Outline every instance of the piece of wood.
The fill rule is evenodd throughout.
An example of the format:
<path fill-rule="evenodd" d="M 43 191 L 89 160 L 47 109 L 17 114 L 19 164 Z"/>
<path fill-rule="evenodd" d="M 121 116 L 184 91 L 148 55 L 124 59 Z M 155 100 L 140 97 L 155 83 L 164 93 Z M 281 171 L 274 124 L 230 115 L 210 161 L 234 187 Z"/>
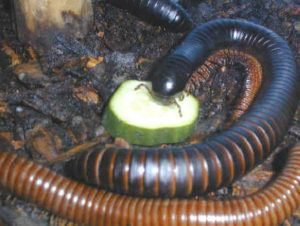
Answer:
<path fill-rule="evenodd" d="M 70 35 L 76 38 L 83 38 L 87 33 L 93 21 L 93 17 L 92 0 L 14 0 L 14 8 L 19 39 L 24 42 L 31 44 L 36 48 L 48 46 L 52 44 L 53 36 L 59 33 Z"/>

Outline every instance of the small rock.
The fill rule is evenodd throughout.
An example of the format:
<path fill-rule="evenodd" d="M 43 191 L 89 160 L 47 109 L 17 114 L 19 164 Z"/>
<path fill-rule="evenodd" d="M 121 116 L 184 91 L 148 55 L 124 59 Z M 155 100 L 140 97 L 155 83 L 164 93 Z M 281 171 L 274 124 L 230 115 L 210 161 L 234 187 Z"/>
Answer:
<path fill-rule="evenodd" d="M 294 27 L 296 31 L 300 33 L 300 21 L 296 21 L 294 24 Z"/>
<path fill-rule="evenodd" d="M 18 80 L 27 86 L 31 88 L 38 87 L 44 87 L 48 85 L 49 83 L 49 79 L 42 71 L 39 64 L 36 62 L 32 62 L 30 63 L 26 63 L 17 65 L 14 69 L 14 72 L 17 76 Z"/>
<path fill-rule="evenodd" d="M 104 134 L 105 130 L 103 126 L 98 126 L 100 127 L 95 128 L 95 137 L 96 137 L 100 136 Z"/>

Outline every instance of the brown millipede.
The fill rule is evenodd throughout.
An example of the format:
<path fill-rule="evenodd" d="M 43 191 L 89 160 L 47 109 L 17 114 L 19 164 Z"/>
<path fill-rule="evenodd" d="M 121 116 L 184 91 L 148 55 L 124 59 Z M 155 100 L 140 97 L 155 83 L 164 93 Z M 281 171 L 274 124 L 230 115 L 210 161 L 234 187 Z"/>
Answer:
<path fill-rule="evenodd" d="M 203 199 L 158 199 L 126 196 L 92 188 L 59 175 L 44 167 L 10 152 L 0 151 L 0 185 L 17 195 L 37 204 L 42 207 L 60 216 L 81 224 L 100 226 L 157 226 L 166 225 L 170 226 L 231 225 L 242 225 L 273 226 L 279 224 L 293 213 L 300 206 L 300 143 L 289 151 L 286 164 L 281 173 L 270 183 L 266 187 L 255 193 L 244 197 L 235 197 L 223 200 Z"/>
<path fill-rule="evenodd" d="M 156 92 L 162 92 L 167 95 L 173 92 L 177 92 L 184 88 L 192 72 L 215 51 L 235 47 L 239 51 L 244 51 L 254 57 L 262 66 L 263 75 L 261 88 L 248 110 L 227 130 L 211 137 L 202 143 L 183 147 L 122 149 L 114 148 L 99 150 L 99 147 L 73 162 L 74 171 L 89 181 L 100 184 L 104 187 L 122 193 L 147 196 L 159 196 L 159 198 L 133 197 L 95 189 L 61 176 L 42 166 L 11 153 L 0 151 L 0 186 L 56 214 L 81 224 L 103 226 L 155 226 L 166 225 L 170 226 L 231 225 L 277 225 L 292 214 L 300 205 L 300 143 L 289 151 L 286 165 L 278 176 L 262 190 L 244 197 L 221 200 L 189 199 L 178 198 L 178 196 L 188 196 L 205 193 L 231 183 L 237 178 L 243 175 L 265 159 L 282 139 L 294 112 L 298 98 L 299 81 L 293 56 L 285 41 L 266 28 L 241 20 L 216 20 L 198 27 L 186 38 L 182 44 L 171 53 L 153 73 L 150 79 Z M 158 77 L 162 71 L 167 78 L 171 78 L 175 85 L 175 90 L 164 90 L 164 86 L 155 86 L 160 82 L 164 85 L 164 77 Z M 179 78 L 171 77 L 179 73 Z M 176 196 L 174 199 L 165 198 Z"/>
<path fill-rule="evenodd" d="M 285 134 L 297 106 L 299 90 L 299 76 L 296 71 L 296 64 L 292 53 L 286 42 L 279 36 L 267 28 L 244 20 L 232 19 L 218 19 L 196 27 L 170 54 L 163 58 L 158 67 L 152 69 L 149 79 L 152 84 L 153 92 L 161 96 L 171 97 L 184 89 L 191 78 L 193 72 L 208 59 L 211 60 L 225 53 L 245 59 L 245 65 L 253 70 L 246 82 L 245 87 L 246 91 L 242 93 L 242 100 L 247 100 L 239 103 L 241 110 L 233 113 L 234 118 L 241 116 L 227 129 L 208 138 L 201 143 L 190 145 L 146 148 L 142 147 L 135 147 L 131 149 L 119 148 L 104 148 L 98 146 L 68 163 L 67 167 L 75 177 L 110 191 L 134 196 L 157 197 L 186 197 L 206 193 L 227 185 L 244 175 L 264 160 L 279 143 Z"/>
<path fill-rule="evenodd" d="M 192 75 L 188 83 L 187 84 L 186 89 L 188 92 L 192 92 L 199 87 L 208 80 L 211 75 L 211 72 L 215 70 L 227 70 L 224 65 L 228 64 L 228 61 L 232 63 L 238 63 L 242 64 L 247 71 L 247 75 L 244 82 L 245 84 L 241 94 L 237 102 L 236 107 L 231 116 L 231 121 L 233 121 L 240 117 L 249 107 L 253 101 L 261 85 L 262 81 L 262 67 L 256 58 L 246 53 L 233 49 L 222 49 L 212 54 Z M 222 65 L 222 68 L 218 68 Z"/>

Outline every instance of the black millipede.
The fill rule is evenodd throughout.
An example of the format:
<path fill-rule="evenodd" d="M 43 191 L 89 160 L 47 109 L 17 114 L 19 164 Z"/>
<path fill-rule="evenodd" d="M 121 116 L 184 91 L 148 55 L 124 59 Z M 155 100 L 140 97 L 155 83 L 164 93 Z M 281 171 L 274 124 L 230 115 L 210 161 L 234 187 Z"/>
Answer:
<path fill-rule="evenodd" d="M 161 96 L 169 97 L 183 90 L 194 71 L 212 54 L 223 49 L 232 49 L 244 52 L 254 57 L 262 65 L 262 82 L 261 87 L 247 111 L 227 129 L 206 139 L 201 143 L 179 147 L 173 146 L 165 148 L 156 147 L 152 148 L 137 147 L 131 149 L 98 147 L 89 152 L 74 159 L 67 164 L 67 169 L 72 171 L 75 177 L 114 192 L 135 196 L 154 197 L 186 197 L 194 195 L 200 195 L 230 184 L 234 181 L 247 173 L 264 160 L 280 142 L 285 134 L 296 108 L 299 92 L 299 75 L 296 71 L 296 64 L 292 53 L 286 42 L 279 36 L 267 28 L 244 20 L 234 19 L 217 19 L 196 27 L 170 54 L 165 57 L 158 67 L 153 70 L 149 77 L 154 92 Z"/>
<path fill-rule="evenodd" d="M 168 30 L 174 32 L 185 32 L 189 30 L 193 27 L 193 23 L 191 18 L 187 12 L 179 4 L 174 1 L 170 0 L 107 0 L 105 1 L 117 7 L 128 11 L 139 18 L 154 25 L 159 25 L 166 28 Z"/>

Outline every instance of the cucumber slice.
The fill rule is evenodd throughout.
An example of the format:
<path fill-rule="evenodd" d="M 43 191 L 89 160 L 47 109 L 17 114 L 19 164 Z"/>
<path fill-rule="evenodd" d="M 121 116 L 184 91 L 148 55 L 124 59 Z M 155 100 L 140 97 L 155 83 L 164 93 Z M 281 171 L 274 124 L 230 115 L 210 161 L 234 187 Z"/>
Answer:
<path fill-rule="evenodd" d="M 175 98 L 181 109 L 181 116 L 179 113 L 179 108 L 175 104 L 163 105 L 153 98 L 149 91 L 145 86 L 151 88 L 151 83 L 149 82 L 133 80 L 127 80 L 120 86 L 111 98 L 105 111 L 103 118 L 103 125 L 110 134 L 115 137 L 121 137 L 133 144 L 149 146 L 166 143 L 175 143 L 184 141 L 192 133 L 198 117 L 199 107 L 199 103 L 197 99 L 190 94 L 184 93 L 184 97 L 181 101 L 179 97 Z M 141 86 L 137 89 L 140 84 L 145 84 Z"/>

